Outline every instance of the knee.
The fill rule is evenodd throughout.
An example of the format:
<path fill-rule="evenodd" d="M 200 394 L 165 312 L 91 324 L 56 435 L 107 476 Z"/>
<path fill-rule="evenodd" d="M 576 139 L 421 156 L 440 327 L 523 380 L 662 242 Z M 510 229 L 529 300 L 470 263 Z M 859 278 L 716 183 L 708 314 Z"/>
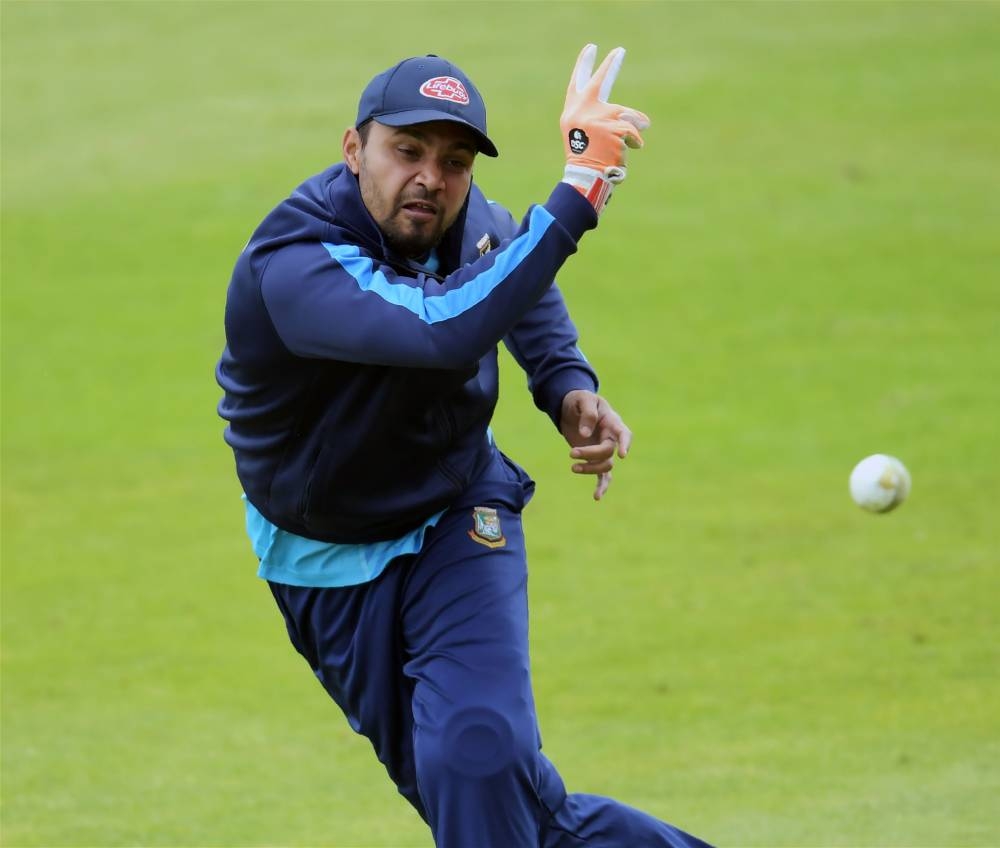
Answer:
<path fill-rule="evenodd" d="M 530 763 L 538 750 L 537 733 L 533 722 L 524 717 L 509 714 L 491 706 L 465 706 L 452 711 L 443 721 L 439 737 L 439 754 L 446 768 L 465 777 L 486 778 L 512 770 L 520 770 Z"/>

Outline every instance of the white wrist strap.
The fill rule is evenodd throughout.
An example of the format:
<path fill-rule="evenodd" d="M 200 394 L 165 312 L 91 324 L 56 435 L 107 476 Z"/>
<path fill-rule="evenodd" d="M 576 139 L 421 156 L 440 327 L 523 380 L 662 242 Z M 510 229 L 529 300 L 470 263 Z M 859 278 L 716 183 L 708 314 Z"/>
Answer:
<path fill-rule="evenodd" d="M 625 168 L 614 166 L 607 167 L 603 172 L 590 168 L 566 164 L 563 181 L 573 186 L 589 201 L 599 216 L 607 204 L 614 187 L 625 179 L 626 173 Z"/>

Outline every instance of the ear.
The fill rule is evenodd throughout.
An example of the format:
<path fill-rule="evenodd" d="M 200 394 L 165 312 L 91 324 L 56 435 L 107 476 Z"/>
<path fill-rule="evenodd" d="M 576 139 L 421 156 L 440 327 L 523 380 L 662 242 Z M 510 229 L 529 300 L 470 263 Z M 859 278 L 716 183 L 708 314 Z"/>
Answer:
<path fill-rule="evenodd" d="M 342 149 L 345 163 L 356 177 L 359 173 L 360 165 L 361 141 L 357 128 L 350 127 L 345 130 L 342 142 Z"/>

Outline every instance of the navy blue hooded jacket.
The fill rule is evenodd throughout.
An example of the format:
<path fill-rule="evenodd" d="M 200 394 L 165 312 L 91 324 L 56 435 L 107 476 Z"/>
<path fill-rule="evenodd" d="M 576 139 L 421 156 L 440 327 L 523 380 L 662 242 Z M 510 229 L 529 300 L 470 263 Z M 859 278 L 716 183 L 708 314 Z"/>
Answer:
<path fill-rule="evenodd" d="M 597 224 L 593 208 L 573 187 L 559 183 L 544 206 L 533 206 L 519 227 L 504 208 L 488 202 L 474 184 L 457 219 L 438 245 L 439 274 L 424 273 L 392 253 L 362 200 L 356 176 L 340 163 L 306 181 L 263 220 L 237 261 L 228 292 L 225 318 L 226 344 L 215 375 L 225 394 L 219 405 L 246 497 L 269 521 L 290 532 L 327 542 L 359 543 L 398 538 L 453 502 L 487 465 L 494 450 L 486 433 L 498 395 L 497 345 L 502 339 L 528 375 L 535 402 L 558 424 L 561 399 L 570 389 L 597 389 L 597 377 L 577 349 L 577 335 L 553 278 L 585 232 Z"/>

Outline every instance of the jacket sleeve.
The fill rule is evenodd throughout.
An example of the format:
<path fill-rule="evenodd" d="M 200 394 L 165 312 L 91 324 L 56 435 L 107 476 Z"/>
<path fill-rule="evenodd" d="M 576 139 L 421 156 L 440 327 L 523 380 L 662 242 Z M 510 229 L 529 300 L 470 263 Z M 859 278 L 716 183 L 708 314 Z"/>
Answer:
<path fill-rule="evenodd" d="M 547 413 L 558 429 L 560 423 L 562 400 L 568 392 L 578 389 L 597 391 L 598 385 L 597 375 L 579 349 L 577 331 L 571 320 L 558 287 L 554 283 L 534 307 L 514 327 L 504 340 L 508 349 L 528 375 L 528 386 L 539 409 Z"/>
<path fill-rule="evenodd" d="M 512 239 L 441 281 L 422 275 L 406 277 L 350 242 L 299 242 L 276 249 L 260 272 L 261 298 L 282 343 L 295 355 L 381 365 L 451 369 L 465 368 L 481 359 L 539 301 L 585 231 L 596 226 L 596 214 L 575 189 L 559 183 L 545 205 L 532 207 Z"/>
<path fill-rule="evenodd" d="M 553 284 L 545 292 L 539 301 L 511 330 L 504 338 L 504 343 L 528 377 L 528 385 L 537 407 L 548 414 L 555 425 L 559 428 L 562 400 L 568 392 L 579 389 L 597 391 L 598 385 L 597 375 L 578 347 L 578 335 L 557 285 Z M 517 226 L 510 213 L 498 205 L 490 203 L 498 231 L 504 234 L 511 232 Z"/>

